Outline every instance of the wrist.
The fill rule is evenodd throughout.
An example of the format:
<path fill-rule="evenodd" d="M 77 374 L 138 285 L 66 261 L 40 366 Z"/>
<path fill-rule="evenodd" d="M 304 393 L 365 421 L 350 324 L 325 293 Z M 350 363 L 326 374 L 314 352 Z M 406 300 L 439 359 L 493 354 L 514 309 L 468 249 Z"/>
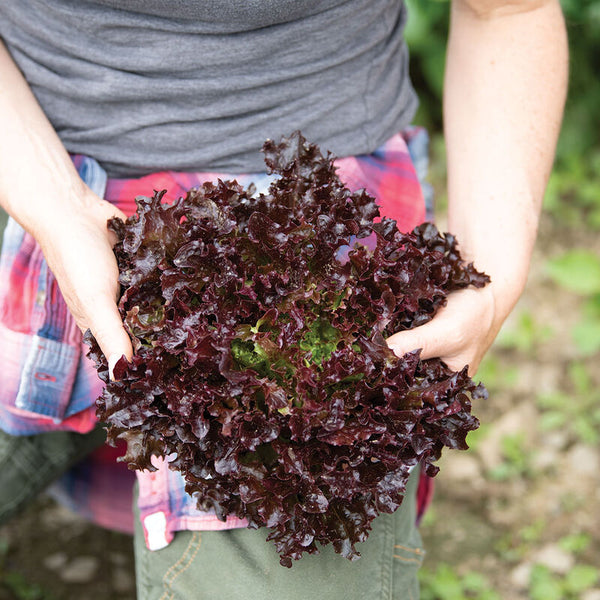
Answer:
<path fill-rule="evenodd" d="M 538 214 L 530 195 L 522 192 L 511 197 L 522 199 L 514 202 L 505 201 L 472 203 L 473 209 L 468 213 L 457 211 L 450 214 L 449 225 L 450 231 L 455 234 L 459 243 L 459 249 L 465 261 L 472 262 L 477 269 L 489 275 L 491 281 L 485 289 L 493 296 L 495 317 L 501 323 L 506 319 L 518 301 L 527 283 L 529 269 L 537 232 Z M 468 216 L 461 219 L 460 214 Z"/>
<path fill-rule="evenodd" d="M 493 300 L 494 308 L 494 328 L 497 332 L 508 317 L 516 305 L 524 290 L 527 280 L 527 274 L 516 270 L 510 274 L 502 273 L 490 274 L 491 281 L 486 288 Z"/>
<path fill-rule="evenodd" d="M 13 217 L 40 243 L 49 237 L 53 238 L 60 232 L 69 236 L 69 229 L 98 218 L 107 211 L 100 211 L 100 206 L 106 203 L 89 188 L 81 179 L 75 170 L 74 176 L 56 181 L 45 179 L 46 185 L 39 185 L 37 190 L 30 196 L 24 196 L 29 199 L 13 209 Z"/>

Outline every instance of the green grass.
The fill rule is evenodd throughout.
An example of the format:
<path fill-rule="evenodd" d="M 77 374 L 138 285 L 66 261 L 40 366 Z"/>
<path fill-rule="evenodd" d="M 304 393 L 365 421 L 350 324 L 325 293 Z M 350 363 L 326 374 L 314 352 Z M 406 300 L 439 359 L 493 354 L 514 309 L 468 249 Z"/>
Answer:
<path fill-rule="evenodd" d="M 567 431 L 574 440 L 591 445 L 600 445 L 600 388 L 595 383 L 591 375 L 589 367 L 584 362 L 571 362 L 567 368 L 567 378 L 563 389 L 541 394 L 536 399 L 537 405 L 542 411 L 540 422 L 541 431 L 561 430 Z"/>

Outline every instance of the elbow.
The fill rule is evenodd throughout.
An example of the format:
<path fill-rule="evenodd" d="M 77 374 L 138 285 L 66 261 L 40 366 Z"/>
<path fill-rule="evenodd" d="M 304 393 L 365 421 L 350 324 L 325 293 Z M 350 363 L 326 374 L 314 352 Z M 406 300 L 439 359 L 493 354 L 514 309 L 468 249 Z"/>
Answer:
<path fill-rule="evenodd" d="M 554 5 L 559 0 L 454 0 L 455 8 L 467 11 L 473 15 L 481 19 L 489 19 L 521 13 L 531 12 L 542 8 L 548 5 Z"/>

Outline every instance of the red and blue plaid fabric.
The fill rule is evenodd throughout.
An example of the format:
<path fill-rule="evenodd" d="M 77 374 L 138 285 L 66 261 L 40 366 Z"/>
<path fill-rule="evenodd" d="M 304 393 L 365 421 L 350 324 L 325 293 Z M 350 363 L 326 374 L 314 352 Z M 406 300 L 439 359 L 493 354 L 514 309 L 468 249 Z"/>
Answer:
<path fill-rule="evenodd" d="M 86 356 L 87 349 L 35 240 L 13 220 L 9 219 L 0 256 L 0 359 L 3 369 L 0 391 L 0 428 L 13 435 L 25 435 L 60 429 L 88 432 L 96 425 L 94 404 L 102 385 L 91 362 Z M 395 136 L 372 154 L 336 159 L 338 175 L 351 190 L 364 188 L 379 201 L 382 214 L 396 220 L 401 230 L 409 230 L 424 220 L 426 213 L 423 191 L 415 167 L 420 171 L 425 167 L 427 137 L 423 129 L 413 128 Z M 54 491 L 67 504 L 100 525 L 132 532 L 133 524 L 131 505 L 133 475 L 121 464 L 116 464 L 111 449 L 103 448 L 71 472 Z M 192 497 L 185 492 L 183 477 L 168 468 L 164 460 L 157 460 L 158 471 L 138 473 L 140 511 L 148 548 L 157 549 L 169 543 L 175 531 L 189 529 L 220 529 L 244 526 L 245 522 L 238 519 L 218 520 L 214 514 L 197 511 Z M 243 187 L 253 182 L 259 192 L 267 189 L 272 177 L 265 174 L 186 173 L 167 171 L 133 179 L 108 179 L 96 160 L 76 155 L 73 160 L 83 180 L 97 193 L 129 215 L 135 211 L 134 197 L 166 188 L 168 198 L 174 199 L 206 181 L 235 178 Z M 423 480 L 420 492 L 420 513 L 428 502 L 430 489 Z"/>

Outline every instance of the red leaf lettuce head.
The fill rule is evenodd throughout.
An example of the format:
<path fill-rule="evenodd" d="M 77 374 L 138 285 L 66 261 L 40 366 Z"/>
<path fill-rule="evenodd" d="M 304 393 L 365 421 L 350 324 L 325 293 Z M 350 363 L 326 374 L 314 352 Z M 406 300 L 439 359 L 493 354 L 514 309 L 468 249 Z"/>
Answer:
<path fill-rule="evenodd" d="M 441 235 L 432 224 L 423 224 L 410 233 L 400 233 L 394 221 L 380 217 L 376 201 L 363 191 L 351 193 L 337 177 L 332 161 L 297 133 L 279 143 L 264 143 L 266 167 L 277 176 L 266 195 L 255 195 L 232 180 L 207 183 L 169 204 L 163 202 L 163 192 L 137 199 L 137 213 L 125 222 L 113 218 L 108 224 L 119 240 L 115 249 L 120 271 L 121 296 L 118 307 L 136 352 L 130 364 L 123 357 L 115 366 L 116 381 L 109 380 L 106 360 L 90 335 L 91 355 L 106 386 L 97 403 L 98 418 L 108 424 L 109 440 L 126 439 L 129 448 L 125 459 L 134 469 L 153 469 L 151 455 L 170 456 L 170 467 L 181 472 L 200 509 L 214 511 L 221 520 L 232 514 L 247 518 L 251 527 L 268 527 L 284 566 L 328 543 L 349 560 L 359 557 L 355 544 L 366 539 L 374 516 L 395 511 L 402 501 L 409 472 L 419 463 L 432 476 L 443 447 L 465 449 L 465 436 L 479 424 L 470 411 L 472 398 L 485 397 L 485 389 L 468 378 L 467 369 L 453 373 L 439 360 L 421 361 L 418 350 L 398 359 L 386 345 L 384 337 L 430 321 L 452 291 L 469 286 L 483 287 L 489 278 L 462 262 L 453 235 Z"/>

